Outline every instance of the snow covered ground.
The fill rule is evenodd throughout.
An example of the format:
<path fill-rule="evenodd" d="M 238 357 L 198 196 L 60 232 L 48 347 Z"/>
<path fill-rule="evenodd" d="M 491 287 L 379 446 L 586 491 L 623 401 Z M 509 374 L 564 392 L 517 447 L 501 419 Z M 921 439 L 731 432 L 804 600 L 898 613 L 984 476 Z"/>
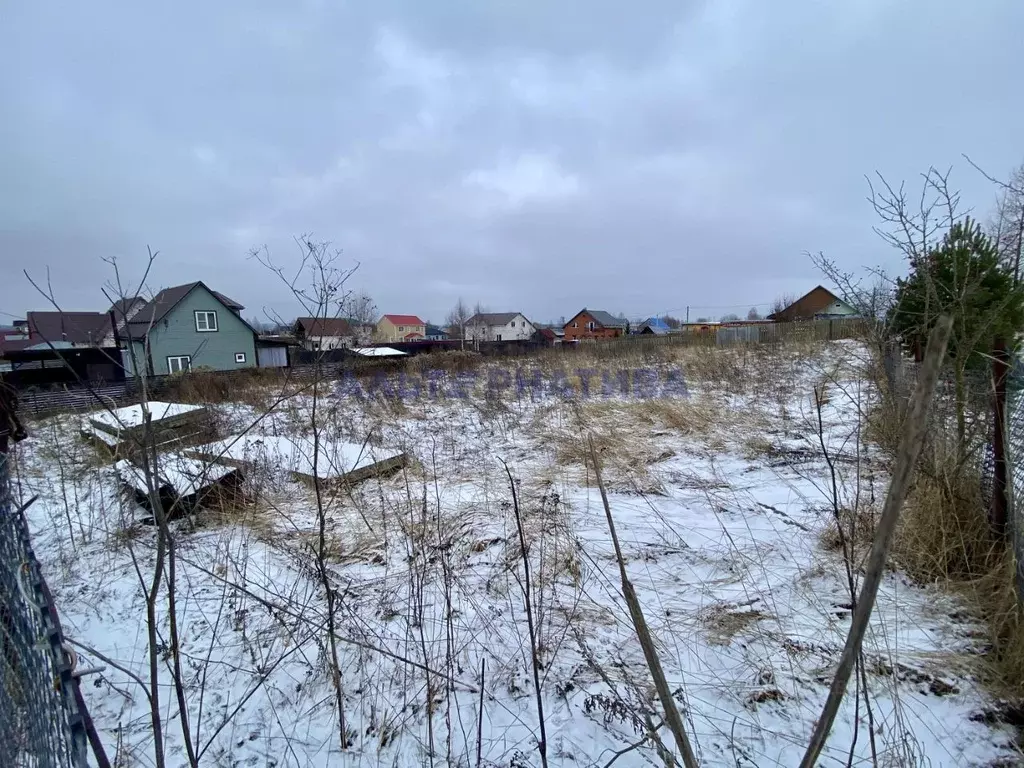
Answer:
<path fill-rule="evenodd" d="M 185 731 L 202 765 L 538 765 L 541 730 L 524 597 L 525 572 L 508 473 L 513 476 L 530 568 L 530 594 L 548 763 L 561 766 L 661 765 L 650 728 L 673 749 L 624 603 L 599 493 L 585 453 L 589 438 L 598 450 L 628 568 L 702 766 L 796 766 L 820 709 L 850 623 L 850 596 L 842 556 L 830 543 L 831 487 L 819 440 L 812 388 L 823 383 L 822 438 L 839 471 L 841 502 L 868 516 L 880 509 L 887 483 L 881 458 L 857 437 L 870 399 L 856 345 L 839 343 L 815 351 L 701 350 L 658 365 L 682 364 L 691 398 L 640 399 L 623 396 L 567 399 L 516 392 L 404 403 L 333 396 L 316 408 L 330 439 L 403 449 L 418 460 L 394 476 L 331 492 L 323 499 L 324 541 L 334 599 L 340 694 L 334 689 L 325 591 L 315 566 L 321 514 L 312 489 L 273 473 L 246 478 L 254 504 L 178 523 L 175 592 L 188 726 L 184 726 L 169 668 L 166 580 L 158 603 L 158 707 L 170 766 L 186 765 Z M 115 472 L 78 438 L 78 420 L 59 417 L 35 425 L 18 458 L 20 494 L 41 496 L 28 515 L 68 636 L 89 649 L 82 664 L 106 666 L 103 674 L 85 678 L 84 695 L 109 752 L 125 765 L 154 765 L 145 598 L 154 561 L 155 534 L 118 493 Z M 984 640 L 953 599 L 893 573 L 883 582 L 866 647 L 867 705 L 859 684 L 852 684 L 820 764 L 922 765 L 1015 765 L 1015 732 L 971 719 L 990 703 L 970 678 L 968 660 Z M 311 401 L 295 396 L 267 415 L 245 405 L 214 406 L 226 432 L 308 438 Z"/>

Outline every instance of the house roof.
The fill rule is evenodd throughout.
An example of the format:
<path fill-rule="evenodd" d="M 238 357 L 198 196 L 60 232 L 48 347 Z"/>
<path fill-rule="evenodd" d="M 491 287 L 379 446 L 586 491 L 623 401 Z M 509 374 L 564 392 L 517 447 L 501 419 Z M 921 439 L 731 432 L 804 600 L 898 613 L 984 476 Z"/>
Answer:
<path fill-rule="evenodd" d="M 323 318 L 301 317 L 295 321 L 306 336 L 318 336 L 339 337 L 350 336 L 354 333 L 350 322 L 344 318 Z"/>
<path fill-rule="evenodd" d="M 444 329 L 439 326 L 433 325 L 426 325 L 426 336 L 446 336 L 449 334 Z"/>
<path fill-rule="evenodd" d="M 416 332 L 412 332 L 405 335 L 404 339 L 408 341 L 425 338 L 423 334 Z"/>
<path fill-rule="evenodd" d="M 522 314 L 518 312 L 503 312 L 501 313 L 478 313 L 473 315 L 466 323 L 469 325 L 504 326 Z"/>
<path fill-rule="evenodd" d="M 655 317 L 651 317 L 644 321 L 640 326 L 641 330 L 645 328 L 649 328 L 654 333 L 659 335 L 668 333 L 670 329 L 663 319 Z"/>
<path fill-rule="evenodd" d="M 143 297 L 139 296 L 122 298 L 115 301 L 111 306 L 108 311 L 114 313 L 116 322 L 121 322 L 126 318 L 130 319 L 136 309 L 144 305 L 146 301 Z"/>
<path fill-rule="evenodd" d="M 384 314 L 382 318 L 385 318 L 395 325 L 415 325 L 413 326 L 425 325 L 424 321 L 414 315 L 392 314 Z"/>
<path fill-rule="evenodd" d="M 584 308 L 568 321 L 570 322 L 584 312 L 588 314 L 599 324 L 604 327 L 611 328 L 626 328 L 626 321 L 615 317 L 606 311 Z"/>
<path fill-rule="evenodd" d="M 106 313 L 94 312 L 46 312 L 27 312 L 28 329 L 31 339 L 29 344 L 55 344 L 62 342 L 74 344 L 99 345 L 110 330 L 110 319 Z"/>
<path fill-rule="evenodd" d="M 219 293 L 210 289 L 201 280 L 187 284 L 166 288 L 157 293 L 153 298 L 137 310 L 133 318 L 127 325 L 130 337 L 138 339 L 144 338 L 148 332 L 149 328 L 161 320 L 194 289 L 198 286 L 202 286 L 208 290 L 223 304 L 231 310 L 238 310 L 245 309 L 242 305 Z"/>
<path fill-rule="evenodd" d="M 537 330 L 541 336 L 549 341 L 552 341 L 556 339 L 556 334 L 552 329 L 548 328 L 541 328 Z"/>
<path fill-rule="evenodd" d="M 10 326 L 4 326 L 0 327 L 0 355 L 6 352 L 18 351 L 24 349 L 33 343 L 27 332 L 27 321 L 16 321 Z"/>
<path fill-rule="evenodd" d="M 772 320 L 782 317 L 786 317 L 792 314 L 805 314 L 812 315 L 818 312 L 820 306 L 826 306 L 834 302 L 847 303 L 821 284 L 817 286 L 784 308 L 777 312 L 768 315 L 767 319 Z"/>

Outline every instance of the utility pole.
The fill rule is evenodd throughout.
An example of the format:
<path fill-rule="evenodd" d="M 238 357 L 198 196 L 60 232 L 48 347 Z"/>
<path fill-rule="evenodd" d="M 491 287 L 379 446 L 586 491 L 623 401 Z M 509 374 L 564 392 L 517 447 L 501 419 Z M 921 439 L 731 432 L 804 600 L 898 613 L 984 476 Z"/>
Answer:
<path fill-rule="evenodd" d="M 689 324 L 689 320 L 690 308 L 688 305 L 686 308 L 686 323 Z"/>

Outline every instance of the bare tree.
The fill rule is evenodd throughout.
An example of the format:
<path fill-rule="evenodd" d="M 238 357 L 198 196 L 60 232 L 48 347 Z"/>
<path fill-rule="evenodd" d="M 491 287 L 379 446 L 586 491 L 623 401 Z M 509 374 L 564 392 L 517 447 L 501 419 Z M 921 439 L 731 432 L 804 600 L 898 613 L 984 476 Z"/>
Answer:
<path fill-rule="evenodd" d="M 761 316 L 757 308 L 752 306 L 748 311 L 746 319 L 749 321 L 761 320 Z"/>
<path fill-rule="evenodd" d="M 466 330 L 471 315 L 467 306 L 461 296 L 446 317 L 446 323 L 449 334 L 454 338 L 461 340 L 461 348 L 465 350 Z"/>
<path fill-rule="evenodd" d="M 378 309 L 375 303 L 367 293 L 363 292 L 352 296 L 349 303 L 350 309 L 348 314 L 359 344 L 365 344 L 369 342 L 375 324 L 378 318 Z"/>
<path fill-rule="evenodd" d="M 791 293 L 784 293 L 777 297 L 773 302 L 771 306 L 771 315 L 777 315 L 797 301 L 797 297 Z"/>
<path fill-rule="evenodd" d="M 326 426 L 322 403 L 328 383 L 324 374 L 324 351 L 314 357 L 314 367 L 310 396 L 309 426 L 312 433 L 311 460 L 317 522 L 317 539 L 315 549 L 315 570 L 324 592 L 327 610 L 326 628 L 330 658 L 329 663 L 337 710 L 340 747 L 346 749 L 350 739 L 344 701 L 344 683 L 342 679 L 338 648 L 338 616 L 340 596 L 328 565 L 328 524 L 330 497 L 321 477 L 321 461 L 327 462 L 323 438 Z M 251 255 L 281 279 L 310 316 L 316 320 L 338 317 L 351 308 L 353 294 L 347 287 L 348 282 L 359 266 L 340 267 L 341 250 L 332 250 L 330 242 L 316 242 L 304 235 L 296 239 L 300 254 L 297 267 L 291 276 L 273 262 L 267 249 L 253 249 Z"/>
<path fill-rule="evenodd" d="M 996 212 L 989 227 L 989 233 L 995 242 L 1003 261 L 1013 272 L 1015 283 L 1019 283 L 1021 278 L 1021 261 L 1024 254 L 1024 162 L 1012 170 L 1007 180 L 998 180 L 983 170 L 966 155 L 968 162 L 999 189 Z"/>

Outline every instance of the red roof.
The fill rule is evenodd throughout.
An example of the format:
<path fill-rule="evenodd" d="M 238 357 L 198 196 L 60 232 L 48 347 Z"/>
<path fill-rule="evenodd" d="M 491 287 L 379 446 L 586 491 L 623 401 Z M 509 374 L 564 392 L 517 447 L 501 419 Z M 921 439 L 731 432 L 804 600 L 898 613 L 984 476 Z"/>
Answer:
<path fill-rule="evenodd" d="M 414 315 L 385 314 L 383 317 L 389 320 L 392 324 L 399 325 L 412 325 L 414 326 L 425 325 L 424 321 Z"/>
<path fill-rule="evenodd" d="M 419 339 L 423 339 L 425 337 L 419 333 L 414 332 L 405 335 L 404 339 L 408 341 Z"/>

